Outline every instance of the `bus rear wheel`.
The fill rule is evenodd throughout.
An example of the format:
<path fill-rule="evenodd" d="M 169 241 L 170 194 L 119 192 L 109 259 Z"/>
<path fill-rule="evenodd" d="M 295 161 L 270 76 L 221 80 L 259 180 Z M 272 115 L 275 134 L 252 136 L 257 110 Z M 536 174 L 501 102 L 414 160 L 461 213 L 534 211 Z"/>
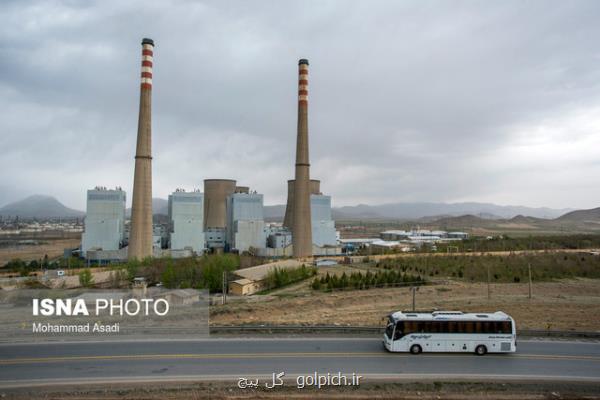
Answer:
<path fill-rule="evenodd" d="M 478 356 L 482 356 L 486 354 L 487 353 L 487 349 L 486 346 L 482 345 L 478 345 L 475 350 L 475 352 Z"/>
<path fill-rule="evenodd" d="M 415 344 L 410 347 L 410 350 L 411 354 L 419 354 L 423 351 L 422 350 L 421 346 Z"/>

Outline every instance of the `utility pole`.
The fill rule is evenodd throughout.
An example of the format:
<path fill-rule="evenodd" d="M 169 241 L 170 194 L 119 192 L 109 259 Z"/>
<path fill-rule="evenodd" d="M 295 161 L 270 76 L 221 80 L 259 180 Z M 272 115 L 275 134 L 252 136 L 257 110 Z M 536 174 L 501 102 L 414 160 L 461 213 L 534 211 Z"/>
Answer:
<path fill-rule="evenodd" d="M 531 265 L 532 264 L 528 263 L 528 274 L 529 278 L 528 291 L 528 296 L 530 300 L 532 297 L 532 278 L 531 269 Z"/>
<path fill-rule="evenodd" d="M 226 289 L 227 283 L 227 270 L 223 271 L 222 286 L 222 303 L 223 305 L 226 304 Z"/>
<path fill-rule="evenodd" d="M 489 301 L 491 299 L 490 282 L 490 268 L 488 263 L 487 270 L 487 295 Z"/>
<path fill-rule="evenodd" d="M 413 286 L 412 288 L 411 286 L 412 296 L 412 310 L 413 312 L 416 311 L 416 292 L 418 289 L 418 287 Z"/>

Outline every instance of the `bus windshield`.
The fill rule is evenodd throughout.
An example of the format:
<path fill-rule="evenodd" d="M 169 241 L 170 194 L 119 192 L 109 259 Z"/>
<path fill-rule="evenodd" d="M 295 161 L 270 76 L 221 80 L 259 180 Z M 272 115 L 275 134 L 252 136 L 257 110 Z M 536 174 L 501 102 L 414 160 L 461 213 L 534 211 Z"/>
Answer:
<path fill-rule="evenodd" d="M 395 321 L 390 317 L 388 321 L 388 323 L 385 330 L 385 334 L 388 338 L 392 339 L 393 329 L 394 331 L 394 325 Z"/>

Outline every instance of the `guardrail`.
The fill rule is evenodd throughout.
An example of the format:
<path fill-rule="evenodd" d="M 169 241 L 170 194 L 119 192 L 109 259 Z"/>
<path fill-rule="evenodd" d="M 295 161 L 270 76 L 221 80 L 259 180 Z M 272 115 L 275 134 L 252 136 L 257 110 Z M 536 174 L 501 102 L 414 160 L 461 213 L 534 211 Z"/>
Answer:
<path fill-rule="evenodd" d="M 210 326 L 210 334 L 229 333 L 236 333 L 240 334 L 253 333 L 261 334 L 280 333 L 296 334 L 319 333 L 368 334 L 382 334 L 385 328 L 373 326 L 349 326 L 327 325 L 239 325 L 235 326 L 222 325 L 218 326 Z M 565 331 L 543 330 L 518 330 L 517 335 L 523 337 L 542 337 L 575 338 L 600 339 L 600 332 L 586 331 Z"/>

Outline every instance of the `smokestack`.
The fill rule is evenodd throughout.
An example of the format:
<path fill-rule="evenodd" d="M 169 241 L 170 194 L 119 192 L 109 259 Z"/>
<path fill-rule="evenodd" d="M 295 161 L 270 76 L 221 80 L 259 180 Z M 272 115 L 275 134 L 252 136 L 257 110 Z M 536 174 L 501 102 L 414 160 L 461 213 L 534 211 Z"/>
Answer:
<path fill-rule="evenodd" d="M 295 180 L 288 180 L 288 194 L 285 213 L 284 217 L 283 226 L 292 231 L 293 221 L 294 197 Z M 320 180 L 310 179 L 310 195 L 317 195 L 321 194 L 320 187 Z"/>
<path fill-rule="evenodd" d="M 308 136 L 308 60 L 300 58 L 299 63 L 298 120 L 294 192 L 294 199 L 292 229 L 293 255 L 297 258 L 308 257 L 312 256 L 312 238 L 310 196 L 309 151 Z"/>
<path fill-rule="evenodd" d="M 151 146 L 151 103 L 153 55 L 154 41 L 145 37 L 142 41 L 142 53 L 140 103 L 134 178 L 130 234 L 128 252 L 128 258 L 141 260 L 152 255 L 152 195 Z"/>

